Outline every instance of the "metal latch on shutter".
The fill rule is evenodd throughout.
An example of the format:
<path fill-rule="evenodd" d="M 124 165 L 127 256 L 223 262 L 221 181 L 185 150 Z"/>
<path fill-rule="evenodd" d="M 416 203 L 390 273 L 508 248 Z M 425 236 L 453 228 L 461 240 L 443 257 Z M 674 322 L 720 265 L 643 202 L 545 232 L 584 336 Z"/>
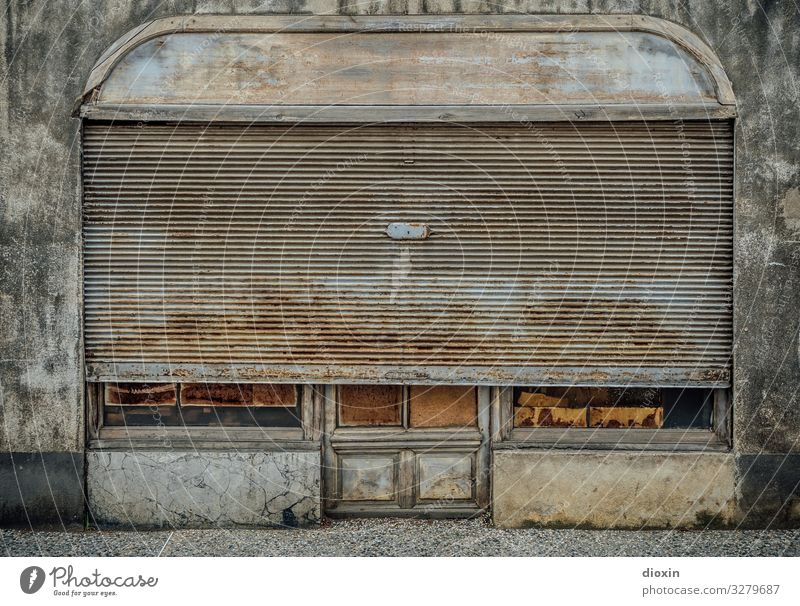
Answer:
<path fill-rule="evenodd" d="M 388 224 L 386 230 L 386 234 L 391 238 L 395 240 L 422 240 L 427 239 L 430 234 L 430 230 L 428 224 L 417 223 L 393 222 Z"/>

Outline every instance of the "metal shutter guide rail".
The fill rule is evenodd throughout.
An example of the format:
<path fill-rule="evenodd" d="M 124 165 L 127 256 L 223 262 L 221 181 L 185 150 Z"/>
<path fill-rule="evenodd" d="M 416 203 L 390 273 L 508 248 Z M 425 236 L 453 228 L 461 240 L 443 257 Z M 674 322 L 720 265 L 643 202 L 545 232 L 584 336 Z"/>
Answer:
<path fill-rule="evenodd" d="M 684 388 L 688 386 L 713 388 L 730 387 L 730 375 L 728 369 L 712 370 L 699 370 L 695 368 L 676 368 L 620 367 L 601 370 L 584 367 L 568 367 L 551 369 L 532 367 L 433 366 L 427 365 L 420 369 L 410 369 L 406 366 L 350 365 L 317 365 L 295 366 L 290 365 L 214 364 L 205 365 L 177 364 L 173 366 L 156 363 L 107 363 L 95 362 L 87 364 L 90 381 L 105 382 L 123 380 L 127 382 L 203 381 L 225 383 L 250 382 L 352 384 L 394 384 L 417 385 L 466 384 L 494 386 L 499 385 L 556 385 L 583 386 Z"/>
<path fill-rule="evenodd" d="M 629 120 L 705 120 L 734 118 L 737 112 L 734 105 L 708 104 L 681 104 L 529 105 L 452 105 L 448 106 L 394 105 L 390 106 L 304 105 L 243 105 L 155 104 L 145 106 L 134 104 L 81 105 L 80 116 L 95 120 L 159 122 L 211 122 L 282 123 L 415 123 L 438 122 L 470 123 L 503 122 L 520 123 L 546 121 L 588 122 L 602 120 L 616 121 Z"/>

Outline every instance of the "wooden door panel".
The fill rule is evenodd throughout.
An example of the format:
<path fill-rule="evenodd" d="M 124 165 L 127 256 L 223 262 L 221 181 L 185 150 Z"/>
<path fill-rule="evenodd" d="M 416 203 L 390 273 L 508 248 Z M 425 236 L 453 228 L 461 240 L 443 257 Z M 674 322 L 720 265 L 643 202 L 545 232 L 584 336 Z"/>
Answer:
<path fill-rule="evenodd" d="M 340 498 L 344 501 L 392 501 L 397 499 L 397 455 L 384 456 L 368 455 L 343 455 L 339 457 L 339 474 L 341 483 Z"/>
<path fill-rule="evenodd" d="M 445 502 L 453 500 L 466 500 L 474 498 L 474 453 L 456 453 L 454 454 L 423 454 L 417 455 L 418 483 L 418 499 L 423 500 L 436 500 Z"/>

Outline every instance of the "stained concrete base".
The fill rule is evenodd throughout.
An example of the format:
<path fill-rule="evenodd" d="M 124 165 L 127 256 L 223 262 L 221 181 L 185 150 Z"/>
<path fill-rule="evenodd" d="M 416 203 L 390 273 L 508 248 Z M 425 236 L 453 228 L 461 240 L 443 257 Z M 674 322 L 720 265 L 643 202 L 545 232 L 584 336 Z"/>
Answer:
<path fill-rule="evenodd" d="M 57 452 L 0 453 L 0 525 L 24 526 L 42 524 L 55 524 L 64 526 L 79 525 L 83 523 L 84 511 L 84 492 L 83 488 L 84 462 L 83 453 Z"/>
<path fill-rule="evenodd" d="M 194 451 L 186 452 L 164 451 L 91 451 L 87 453 L 87 486 L 90 521 L 98 526 L 165 527 L 212 527 L 289 525 L 305 526 L 318 522 L 321 515 L 319 451 L 258 452 Z"/>
<path fill-rule="evenodd" d="M 737 504 L 742 517 L 742 525 L 746 527 L 759 528 L 774 528 L 781 527 L 800 528 L 800 454 L 740 454 L 736 456 L 737 484 Z"/>
<path fill-rule="evenodd" d="M 647 453 L 598 451 L 560 452 L 537 450 L 494 451 L 493 466 L 493 516 L 495 525 L 502 527 L 549 526 L 623 528 L 701 527 L 734 523 L 736 519 L 733 455 L 728 453 Z"/>

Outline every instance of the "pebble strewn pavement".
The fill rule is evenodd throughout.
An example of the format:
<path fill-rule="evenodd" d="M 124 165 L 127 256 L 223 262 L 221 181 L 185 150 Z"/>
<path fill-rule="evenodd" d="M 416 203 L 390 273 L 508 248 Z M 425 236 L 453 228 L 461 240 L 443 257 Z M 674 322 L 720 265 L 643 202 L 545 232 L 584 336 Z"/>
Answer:
<path fill-rule="evenodd" d="M 5 556 L 414 556 L 787 556 L 800 556 L 800 530 L 617 531 L 528 529 L 520 530 L 495 529 L 482 520 L 425 521 L 421 520 L 364 519 L 330 522 L 321 528 L 307 529 L 255 529 L 163 530 L 68 531 L 0 529 Z"/>

